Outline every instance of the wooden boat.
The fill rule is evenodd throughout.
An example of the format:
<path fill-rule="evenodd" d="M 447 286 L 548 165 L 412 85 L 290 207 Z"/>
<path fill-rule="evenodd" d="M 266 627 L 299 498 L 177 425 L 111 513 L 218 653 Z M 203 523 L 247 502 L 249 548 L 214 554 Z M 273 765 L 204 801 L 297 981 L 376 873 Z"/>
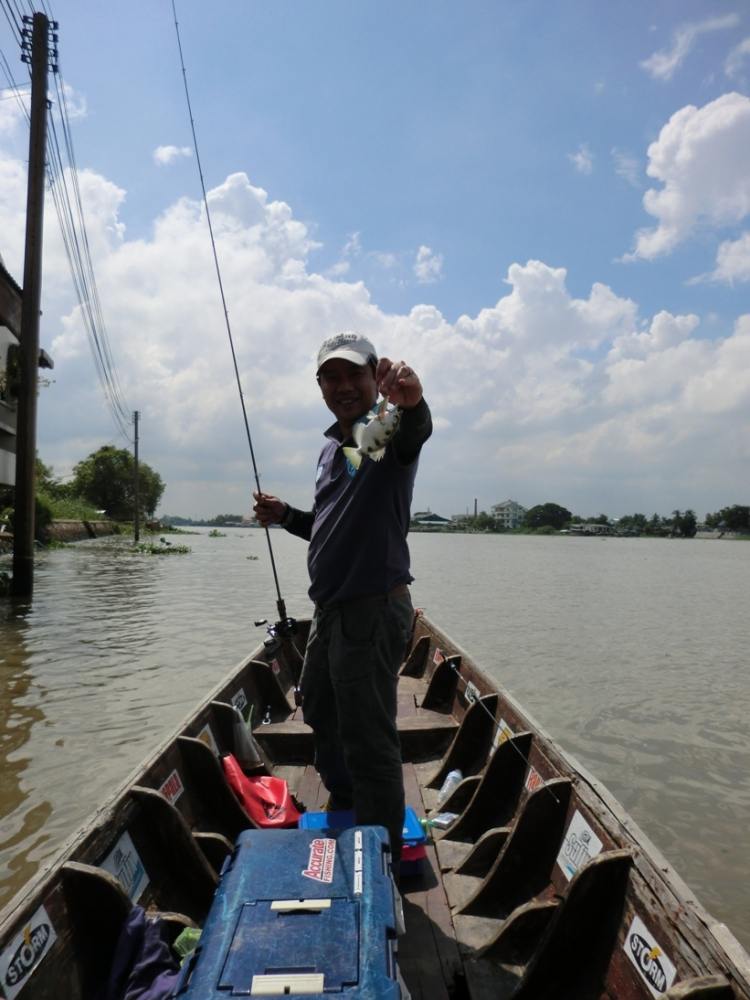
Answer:
<path fill-rule="evenodd" d="M 452 769 L 464 775 L 440 810 L 458 815 L 445 831 L 433 827 L 425 870 L 401 881 L 406 929 L 398 944 L 400 973 L 413 999 L 484 998 L 611 1000 L 663 997 L 673 1000 L 750 1000 L 750 961 L 738 941 L 709 915 L 612 796 L 567 754 L 445 634 L 418 612 L 399 683 L 399 717 L 407 801 L 422 816 L 434 814 L 440 787 Z M 298 800 L 311 810 L 322 809 L 327 795 L 312 765 L 312 738 L 292 700 L 307 629 L 301 622 L 292 637 L 271 626 L 268 640 L 225 679 L 5 909 L 0 920 L 1 987 L 12 997 L 84 1000 L 109 966 L 120 930 L 134 903 L 161 913 L 171 933 L 206 920 L 222 865 L 239 833 L 253 824 L 225 782 L 218 755 L 233 750 L 234 706 L 253 709 L 254 735 L 263 752 L 261 767 L 286 779 Z"/>

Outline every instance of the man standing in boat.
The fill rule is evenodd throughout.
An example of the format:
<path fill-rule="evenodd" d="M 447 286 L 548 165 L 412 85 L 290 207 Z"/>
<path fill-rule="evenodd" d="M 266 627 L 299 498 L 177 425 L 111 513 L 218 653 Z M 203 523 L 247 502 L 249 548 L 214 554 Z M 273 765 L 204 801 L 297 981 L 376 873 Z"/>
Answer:
<path fill-rule="evenodd" d="M 310 596 L 315 606 L 302 675 L 303 716 L 314 732 L 316 766 L 330 794 L 329 810 L 354 808 L 357 823 L 384 825 L 390 833 L 395 872 L 399 869 L 404 809 L 403 773 L 396 719 L 398 670 L 407 646 L 414 617 L 408 586 L 412 580 L 407 540 L 411 502 L 420 449 L 432 432 L 431 418 L 418 376 L 405 362 L 379 358 L 370 340 L 355 333 L 342 333 L 326 339 L 317 356 L 317 379 L 325 402 L 337 421 L 325 431 L 326 441 L 318 461 L 313 511 L 301 511 L 268 494 L 255 494 L 255 514 L 263 527 L 276 523 L 309 542 Z M 401 410 L 400 422 L 381 455 L 359 454 L 352 430 L 373 408 L 380 393 Z M 359 426 L 354 435 L 361 442 Z"/>

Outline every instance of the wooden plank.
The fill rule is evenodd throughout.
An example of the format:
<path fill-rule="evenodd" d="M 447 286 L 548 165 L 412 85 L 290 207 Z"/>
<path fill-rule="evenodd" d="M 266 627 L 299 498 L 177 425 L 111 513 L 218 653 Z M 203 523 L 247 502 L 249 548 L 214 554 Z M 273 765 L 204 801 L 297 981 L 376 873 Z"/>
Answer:
<path fill-rule="evenodd" d="M 453 995 L 456 981 L 463 971 L 447 900 L 441 883 L 434 846 L 430 844 L 427 849 L 427 866 L 423 875 L 416 877 L 404 877 L 401 885 L 407 934 L 400 944 L 399 963 L 405 981 L 413 997 L 428 1000 L 447 998 Z M 417 773 L 413 765 L 407 763 L 404 767 L 404 782 L 406 803 L 422 818 L 425 814 Z"/>
<path fill-rule="evenodd" d="M 304 804 L 307 810 L 312 812 L 322 811 L 328 798 L 328 792 L 317 771 L 313 765 L 307 765 L 304 770 L 295 794 L 299 801 Z"/>

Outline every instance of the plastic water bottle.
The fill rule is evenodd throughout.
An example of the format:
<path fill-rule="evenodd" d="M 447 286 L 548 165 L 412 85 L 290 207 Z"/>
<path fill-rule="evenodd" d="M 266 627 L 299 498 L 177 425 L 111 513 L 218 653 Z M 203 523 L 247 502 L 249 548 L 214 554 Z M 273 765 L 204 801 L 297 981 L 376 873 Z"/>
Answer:
<path fill-rule="evenodd" d="M 447 801 L 455 788 L 459 784 L 463 778 L 462 772 L 458 769 L 454 769 L 449 772 L 444 781 L 440 789 L 438 796 L 438 807 Z"/>

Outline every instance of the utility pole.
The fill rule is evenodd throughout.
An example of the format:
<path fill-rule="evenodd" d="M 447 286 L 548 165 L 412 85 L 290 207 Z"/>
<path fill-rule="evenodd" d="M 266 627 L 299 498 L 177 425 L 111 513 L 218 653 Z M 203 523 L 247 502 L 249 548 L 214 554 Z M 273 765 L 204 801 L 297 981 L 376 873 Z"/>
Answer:
<path fill-rule="evenodd" d="M 134 411 L 133 415 L 134 431 L 134 537 L 134 544 L 139 543 L 139 531 L 140 527 L 139 518 L 139 411 Z"/>
<path fill-rule="evenodd" d="M 19 385 L 17 421 L 14 539 L 12 593 L 19 596 L 31 596 L 33 592 L 34 562 L 36 432 L 39 350 L 39 331 L 47 121 L 47 83 L 49 48 L 49 20 L 43 13 L 34 13 L 29 57 L 28 28 L 23 29 L 23 62 L 31 61 L 31 95 L 29 157 L 25 247 L 19 359 Z M 31 19 L 24 17 L 24 23 L 28 25 Z"/>

